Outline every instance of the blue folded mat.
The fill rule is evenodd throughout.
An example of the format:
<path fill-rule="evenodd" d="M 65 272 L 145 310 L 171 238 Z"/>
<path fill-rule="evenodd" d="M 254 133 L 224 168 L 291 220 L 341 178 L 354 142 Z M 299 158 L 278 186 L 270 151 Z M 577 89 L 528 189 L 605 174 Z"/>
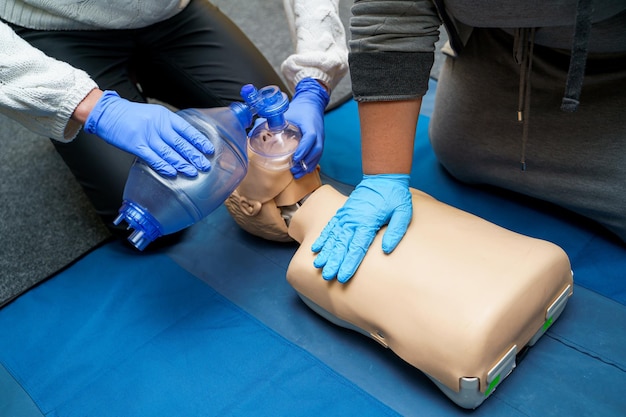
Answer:
<path fill-rule="evenodd" d="M 626 248 L 594 225 L 556 208 L 494 190 L 465 186 L 452 179 L 438 166 L 426 137 L 428 118 L 425 114 L 420 120 L 412 185 L 447 203 L 521 233 L 552 241 L 563 247 L 571 258 L 576 288 L 561 317 L 535 345 L 516 369 L 475 412 L 460 409 L 443 395 L 428 378 L 367 337 L 331 324 L 307 308 L 285 280 L 286 269 L 297 245 L 268 242 L 241 231 L 223 207 L 190 228 L 180 244 L 157 253 L 138 253 L 119 243 L 105 245 L 49 281 L 23 295 L 0 312 L 0 416 L 111 416 L 334 415 L 476 416 L 618 416 L 626 409 L 626 254 Z M 353 186 L 360 178 L 357 105 L 350 101 L 326 115 L 327 136 L 322 171 L 333 179 Z M 351 188 L 336 182 L 337 188 Z"/>

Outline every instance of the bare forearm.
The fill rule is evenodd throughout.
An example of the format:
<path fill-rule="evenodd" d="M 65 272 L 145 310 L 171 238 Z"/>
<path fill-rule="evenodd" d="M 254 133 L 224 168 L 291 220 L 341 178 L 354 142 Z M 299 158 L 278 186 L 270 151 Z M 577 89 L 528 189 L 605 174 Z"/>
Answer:
<path fill-rule="evenodd" d="M 86 121 L 89 114 L 94 107 L 96 103 L 102 95 L 103 91 L 97 88 L 95 88 L 81 101 L 74 111 L 71 118 L 75 121 L 84 124 Z"/>
<path fill-rule="evenodd" d="M 411 169 L 415 134 L 421 103 L 421 98 L 416 100 L 377 102 L 360 102 L 358 106 L 361 129 L 361 134 L 363 173 L 369 175 L 387 173 L 410 173 Z"/>

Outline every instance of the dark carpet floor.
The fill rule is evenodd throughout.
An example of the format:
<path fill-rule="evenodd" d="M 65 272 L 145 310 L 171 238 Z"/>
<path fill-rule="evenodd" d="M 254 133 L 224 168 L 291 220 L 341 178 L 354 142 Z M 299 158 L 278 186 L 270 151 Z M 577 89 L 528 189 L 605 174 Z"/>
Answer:
<path fill-rule="evenodd" d="M 109 234 L 75 180 L 47 138 L 37 136 L 3 116 L 0 120 L 0 135 L 2 143 L 0 154 L 0 174 L 2 178 L 0 185 L 0 209 L 2 213 L 0 218 L 0 307 L 27 289 L 63 268 L 107 238 Z"/>

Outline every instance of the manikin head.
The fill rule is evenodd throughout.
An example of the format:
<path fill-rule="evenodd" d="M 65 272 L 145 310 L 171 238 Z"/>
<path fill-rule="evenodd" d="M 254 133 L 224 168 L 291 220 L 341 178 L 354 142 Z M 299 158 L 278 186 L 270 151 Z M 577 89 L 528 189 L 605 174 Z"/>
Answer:
<path fill-rule="evenodd" d="M 294 241 L 288 234 L 288 227 L 291 216 L 311 193 L 322 185 L 318 167 L 313 171 L 299 179 L 295 179 L 289 169 L 289 163 L 285 163 L 284 156 L 279 159 L 274 159 L 261 155 L 249 145 L 248 152 L 250 162 L 247 174 L 238 187 L 224 203 L 231 215 L 240 227 L 249 233 L 268 240 L 283 242 Z"/>

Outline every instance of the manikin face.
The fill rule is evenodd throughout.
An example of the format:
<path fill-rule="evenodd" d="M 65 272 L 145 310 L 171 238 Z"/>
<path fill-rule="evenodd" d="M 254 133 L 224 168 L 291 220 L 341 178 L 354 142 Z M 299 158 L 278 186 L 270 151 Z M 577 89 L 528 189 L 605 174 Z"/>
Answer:
<path fill-rule="evenodd" d="M 246 176 L 239 186 L 226 201 L 225 204 L 231 215 L 241 228 L 250 233 L 268 240 L 283 242 L 288 242 L 293 240 L 288 234 L 288 223 L 292 214 L 306 197 L 322 185 L 319 173 L 319 167 L 312 172 L 296 181 L 288 168 L 280 170 L 267 169 L 251 162 Z"/>
<path fill-rule="evenodd" d="M 248 144 L 248 156 L 249 162 L 247 175 L 225 203 L 232 217 L 245 231 L 268 240 L 286 242 L 294 240 L 288 235 L 288 227 L 291 216 L 309 194 L 321 186 L 319 167 L 309 174 L 297 180 L 293 176 L 290 171 L 292 157 L 299 143 L 300 138 L 293 129 L 288 128 L 276 130 L 269 129 L 266 125 L 260 125 L 250 133 Z"/>

